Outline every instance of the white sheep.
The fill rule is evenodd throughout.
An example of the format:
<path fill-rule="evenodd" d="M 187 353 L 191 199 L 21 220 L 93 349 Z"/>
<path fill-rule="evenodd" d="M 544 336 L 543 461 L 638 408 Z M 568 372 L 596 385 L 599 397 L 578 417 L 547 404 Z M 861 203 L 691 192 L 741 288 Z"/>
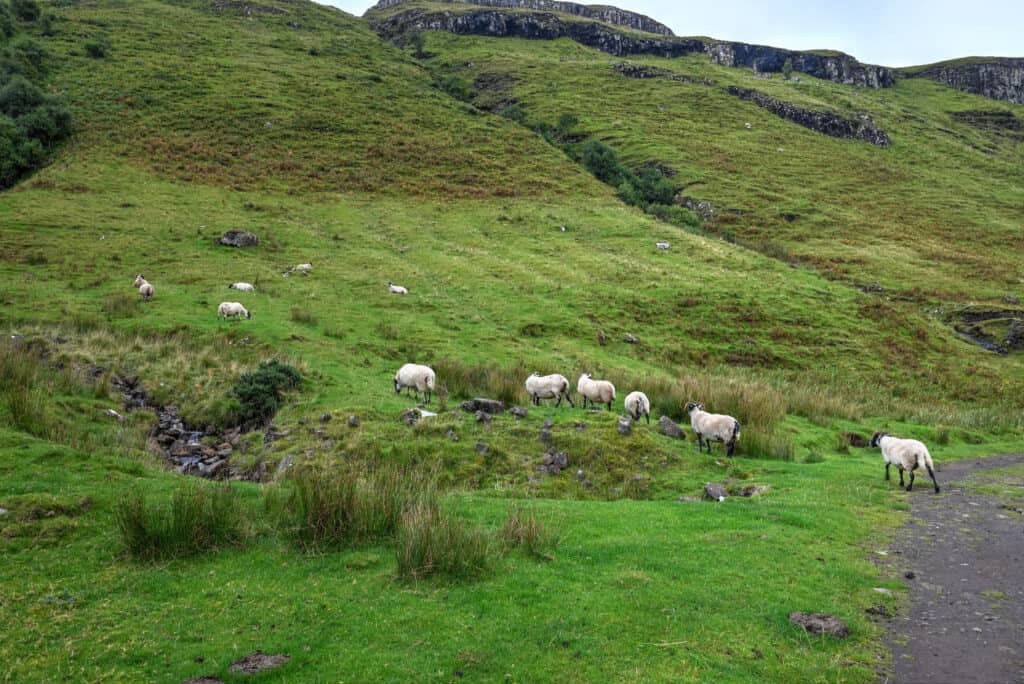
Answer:
<path fill-rule="evenodd" d="M 251 314 L 241 303 L 235 302 L 222 302 L 218 308 L 218 319 L 222 317 L 225 319 L 232 317 L 239 317 L 243 316 L 247 319 L 251 319 Z"/>
<path fill-rule="evenodd" d="M 293 267 L 292 271 L 302 271 L 306 272 L 314 270 L 312 263 L 302 263 L 304 264 L 299 264 Z"/>
<path fill-rule="evenodd" d="M 900 475 L 900 486 L 904 487 L 904 471 L 910 472 L 910 483 L 905 487 L 907 492 L 912 491 L 915 478 L 915 470 L 920 467 L 924 467 L 933 481 L 935 492 L 939 494 L 940 488 L 935 478 L 933 461 L 926 446 L 918 440 L 897 438 L 884 432 L 876 432 L 872 437 L 870 445 L 880 447 L 885 464 L 885 480 L 890 481 L 890 466 L 894 465 L 898 468 Z"/>
<path fill-rule="evenodd" d="M 428 366 L 409 363 L 402 366 L 394 376 L 394 386 L 397 395 L 403 387 L 407 388 L 412 388 L 418 397 L 422 391 L 425 402 L 429 403 L 431 395 L 435 388 L 435 371 Z"/>
<path fill-rule="evenodd" d="M 396 285 L 389 281 L 387 285 L 389 292 L 395 294 L 404 295 L 408 295 L 408 290 L 404 286 Z"/>
<path fill-rule="evenodd" d="M 228 289 L 232 289 L 240 291 L 250 292 L 254 292 L 255 288 L 252 284 L 244 282 L 236 282 L 228 285 Z"/>
<path fill-rule="evenodd" d="M 646 417 L 647 424 L 650 424 L 650 400 L 643 392 L 635 391 L 630 393 L 625 397 L 624 404 L 627 413 L 631 416 L 634 421 L 639 421 L 641 415 Z"/>
<path fill-rule="evenodd" d="M 664 242 L 660 241 L 655 243 L 658 250 L 665 251 L 669 250 L 670 246 L 670 242 Z"/>
<path fill-rule="evenodd" d="M 711 441 L 721 441 L 727 448 L 727 456 L 732 456 L 738 439 L 740 435 L 740 424 L 738 420 L 731 416 L 720 414 L 712 414 L 705 411 L 702 403 L 689 403 L 685 408 L 690 417 L 692 427 L 697 436 L 699 449 L 703 449 L 704 442 L 707 443 L 708 453 L 711 453 Z"/>
<path fill-rule="evenodd" d="M 585 373 L 580 376 L 577 385 L 577 391 L 583 398 L 583 408 L 586 408 L 588 399 L 593 404 L 606 404 L 609 411 L 616 395 L 615 388 L 611 382 L 598 380 L 593 380 L 589 373 Z"/>
<path fill-rule="evenodd" d="M 142 274 L 137 274 L 137 275 L 132 285 L 138 289 L 143 300 L 148 300 L 152 298 L 154 294 L 154 287 L 146 280 Z"/>
<path fill-rule="evenodd" d="M 535 372 L 525 380 L 526 389 L 531 398 L 532 404 L 539 407 L 541 399 L 557 398 L 556 407 L 560 406 L 563 398 L 568 401 L 571 406 L 575 407 L 570 395 L 570 387 L 568 379 L 559 374 L 540 376 L 539 372 Z"/>

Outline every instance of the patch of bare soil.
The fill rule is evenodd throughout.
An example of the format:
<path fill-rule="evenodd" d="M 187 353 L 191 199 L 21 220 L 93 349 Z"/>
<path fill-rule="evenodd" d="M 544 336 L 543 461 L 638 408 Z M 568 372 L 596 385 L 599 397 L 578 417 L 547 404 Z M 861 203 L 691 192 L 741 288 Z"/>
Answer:
<path fill-rule="evenodd" d="M 909 586 L 910 613 L 893 619 L 888 640 L 894 656 L 894 681 L 909 684 L 920 682 L 970 684 L 1024 684 L 1024 517 L 1018 509 L 991 496 L 978 493 L 961 483 L 975 473 L 985 471 L 1008 489 L 1022 486 L 1021 476 L 1007 473 L 1000 477 L 998 469 L 1024 463 L 1024 453 L 945 464 L 938 477 L 943 493 L 936 495 L 928 487 L 910 493 L 912 518 L 904 533 L 899 536 L 889 556 Z"/>

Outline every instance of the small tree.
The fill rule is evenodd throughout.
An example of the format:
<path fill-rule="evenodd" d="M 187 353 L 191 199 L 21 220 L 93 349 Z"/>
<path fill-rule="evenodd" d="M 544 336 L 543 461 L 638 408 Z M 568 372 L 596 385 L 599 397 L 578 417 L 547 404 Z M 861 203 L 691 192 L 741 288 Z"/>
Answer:
<path fill-rule="evenodd" d="M 793 66 L 791 58 L 787 58 L 784 63 L 782 67 L 782 75 L 785 80 L 790 80 L 793 70 Z"/>
<path fill-rule="evenodd" d="M 423 32 L 414 32 L 409 39 L 409 44 L 413 49 L 413 56 L 418 59 L 422 59 L 426 57 L 426 52 L 424 51 L 425 43 L 425 36 Z"/>

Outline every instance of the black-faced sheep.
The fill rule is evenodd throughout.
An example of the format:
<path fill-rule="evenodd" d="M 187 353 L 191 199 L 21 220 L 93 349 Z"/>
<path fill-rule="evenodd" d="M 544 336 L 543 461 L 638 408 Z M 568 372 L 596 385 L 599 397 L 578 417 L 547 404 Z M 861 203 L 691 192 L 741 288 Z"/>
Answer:
<path fill-rule="evenodd" d="M 568 379 L 559 374 L 554 374 L 542 376 L 535 372 L 524 381 L 526 389 L 531 398 L 532 404 L 539 407 L 541 399 L 557 398 L 556 407 L 560 406 L 563 398 L 569 402 L 570 406 L 575 407 L 570 395 L 570 387 Z"/>
<path fill-rule="evenodd" d="M 389 281 L 387 285 L 389 292 L 393 294 L 406 295 L 408 294 L 408 289 L 400 285 L 396 285 Z"/>
<path fill-rule="evenodd" d="M 915 478 L 915 469 L 922 467 L 926 469 L 933 483 L 935 492 L 939 494 L 940 488 L 935 478 L 933 461 L 926 446 L 918 440 L 897 438 L 883 432 L 876 432 L 872 437 L 870 444 L 873 447 L 880 447 L 885 464 L 885 480 L 890 481 L 890 466 L 894 465 L 898 468 L 900 476 L 900 486 L 904 487 L 904 471 L 909 472 L 910 480 L 905 491 L 912 491 Z"/>
<path fill-rule="evenodd" d="M 415 391 L 417 399 L 422 392 L 425 400 L 428 404 L 435 387 L 435 372 L 428 366 L 409 363 L 402 366 L 394 376 L 394 385 L 396 394 L 400 393 L 402 388 L 411 388 Z"/>
<path fill-rule="evenodd" d="M 650 400 L 643 392 L 635 391 L 630 393 L 625 397 L 624 404 L 627 413 L 631 416 L 634 421 L 639 421 L 641 416 L 645 416 L 648 425 L 650 422 Z"/>
<path fill-rule="evenodd" d="M 142 274 L 137 274 L 137 275 L 132 285 L 138 289 L 143 300 L 148 300 L 152 298 L 154 294 L 154 287 L 147 281 L 146 281 Z"/>
<path fill-rule="evenodd" d="M 740 424 L 738 420 L 731 416 L 720 414 L 712 414 L 705 411 L 703 404 L 691 402 L 686 406 L 686 410 L 690 417 L 692 427 L 697 436 L 699 448 L 702 452 L 705 441 L 710 454 L 712 441 L 722 442 L 727 450 L 727 456 L 732 456 L 738 439 L 740 435 Z"/>
<path fill-rule="evenodd" d="M 241 303 L 235 302 L 223 302 L 219 305 L 217 313 L 219 319 L 222 317 L 225 319 L 233 317 L 240 317 L 244 316 L 247 319 L 251 319 L 251 314 Z"/>

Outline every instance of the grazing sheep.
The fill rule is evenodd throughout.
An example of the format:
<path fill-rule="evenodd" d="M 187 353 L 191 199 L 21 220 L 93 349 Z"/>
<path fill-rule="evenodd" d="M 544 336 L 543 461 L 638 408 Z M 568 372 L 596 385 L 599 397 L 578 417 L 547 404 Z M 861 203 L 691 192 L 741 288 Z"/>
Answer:
<path fill-rule="evenodd" d="M 670 246 L 670 242 L 656 242 L 656 248 L 662 251 L 666 251 L 669 250 Z"/>
<path fill-rule="evenodd" d="M 588 399 L 593 404 L 606 404 L 609 411 L 616 395 L 614 385 L 610 382 L 606 381 L 592 380 L 590 373 L 583 373 L 578 380 L 577 389 L 578 393 L 583 396 L 583 408 L 586 408 Z"/>
<path fill-rule="evenodd" d="M 405 295 L 409 294 L 407 288 L 402 286 L 396 285 L 389 281 L 387 285 L 389 292 L 394 294 Z"/>
<path fill-rule="evenodd" d="M 915 470 L 920 467 L 924 467 L 931 478 L 936 493 L 940 493 L 940 488 L 935 478 L 933 461 L 927 448 L 922 442 L 911 439 L 901 439 L 883 432 L 875 432 L 869 444 L 873 447 L 880 446 L 885 464 L 885 480 L 890 481 L 890 466 L 894 465 L 898 468 L 900 475 L 900 486 L 904 487 L 904 471 L 909 472 L 910 476 L 909 484 L 905 487 L 906 491 L 912 491 L 915 478 Z"/>
<path fill-rule="evenodd" d="M 540 376 L 539 372 L 535 372 L 525 380 L 526 389 L 531 398 L 532 404 L 539 407 L 541 399 L 557 398 L 556 407 L 560 406 L 563 398 L 567 400 L 571 406 L 575 407 L 570 395 L 570 387 L 568 379 L 559 374 Z"/>
<path fill-rule="evenodd" d="M 238 282 L 228 285 L 228 289 L 234 289 L 240 291 L 250 292 L 254 292 L 255 288 L 252 284 L 244 282 Z"/>
<path fill-rule="evenodd" d="M 312 263 L 305 263 L 296 265 L 291 269 L 294 271 L 305 271 L 307 272 L 313 270 L 313 266 Z"/>
<path fill-rule="evenodd" d="M 727 456 L 732 456 L 738 439 L 740 435 L 740 422 L 731 416 L 719 414 L 712 414 L 705 411 L 702 403 L 689 403 L 686 407 L 686 411 L 690 415 L 691 425 L 697 436 L 699 449 L 703 450 L 703 443 L 707 443 L 708 454 L 711 454 L 711 441 L 721 441 L 727 448 Z"/>
<path fill-rule="evenodd" d="M 235 302 L 222 302 L 218 308 L 218 319 L 222 317 L 225 319 L 232 317 L 239 317 L 243 316 L 247 319 L 251 319 L 251 314 L 241 303 Z"/>
<path fill-rule="evenodd" d="M 137 274 L 137 275 L 132 285 L 138 289 L 143 300 L 150 300 L 154 294 L 154 287 L 146 280 L 142 274 Z"/>
<path fill-rule="evenodd" d="M 425 403 L 429 403 L 431 395 L 435 388 L 435 372 L 429 366 L 413 364 L 404 364 L 394 376 L 394 383 L 396 394 L 400 393 L 403 387 L 407 388 L 411 388 L 415 391 L 417 398 L 422 391 Z"/>
<path fill-rule="evenodd" d="M 650 400 L 643 392 L 635 391 L 630 393 L 625 397 L 624 404 L 627 413 L 632 417 L 634 421 L 639 421 L 641 415 L 645 416 L 647 424 L 650 424 Z"/>

